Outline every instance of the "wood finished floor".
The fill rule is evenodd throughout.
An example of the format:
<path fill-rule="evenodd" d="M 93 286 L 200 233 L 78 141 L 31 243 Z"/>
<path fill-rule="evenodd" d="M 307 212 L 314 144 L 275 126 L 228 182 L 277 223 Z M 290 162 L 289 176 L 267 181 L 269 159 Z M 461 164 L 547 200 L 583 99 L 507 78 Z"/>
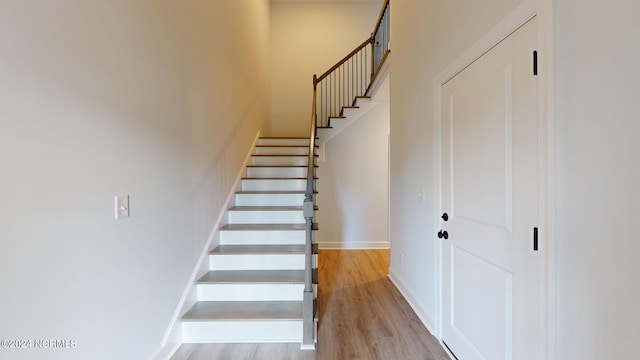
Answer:
<path fill-rule="evenodd" d="M 444 360 L 450 359 L 436 339 L 432 337 L 399 292 L 387 277 L 389 262 L 389 250 L 350 250 L 346 251 L 330 250 L 321 250 L 319 256 L 320 279 L 318 290 L 320 309 L 320 318 L 317 351 L 308 351 L 300 350 L 300 344 L 184 344 L 172 358 L 172 360 L 347 360 L 355 359 L 370 360 L 376 359 L 393 360 L 399 359 Z"/>

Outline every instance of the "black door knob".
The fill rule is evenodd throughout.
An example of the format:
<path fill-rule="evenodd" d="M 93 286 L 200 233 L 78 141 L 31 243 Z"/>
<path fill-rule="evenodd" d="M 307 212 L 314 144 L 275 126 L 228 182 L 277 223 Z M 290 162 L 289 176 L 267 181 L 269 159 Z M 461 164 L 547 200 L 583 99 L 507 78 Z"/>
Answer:
<path fill-rule="evenodd" d="M 448 239 L 448 233 L 447 231 L 443 231 L 442 234 L 442 236 L 444 239 Z"/>
<path fill-rule="evenodd" d="M 442 239 L 444 236 L 444 238 L 448 237 L 448 235 L 446 231 L 443 232 L 441 229 L 437 234 L 438 238 Z"/>
<path fill-rule="evenodd" d="M 447 213 L 445 213 L 447 212 L 443 213 L 441 217 L 444 221 L 448 221 L 449 217 Z"/>

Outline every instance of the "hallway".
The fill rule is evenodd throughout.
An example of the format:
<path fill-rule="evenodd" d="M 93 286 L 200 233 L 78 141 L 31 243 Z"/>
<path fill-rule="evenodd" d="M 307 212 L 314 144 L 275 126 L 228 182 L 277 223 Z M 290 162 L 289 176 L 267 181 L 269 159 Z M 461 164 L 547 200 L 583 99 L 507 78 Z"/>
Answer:
<path fill-rule="evenodd" d="M 299 344 L 184 344 L 172 358 L 172 360 L 275 360 L 302 360 L 399 359 L 448 360 L 449 358 L 436 339 L 431 336 L 399 292 L 387 277 L 389 262 L 389 250 L 321 250 L 319 256 L 319 296 L 320 317 L 317 351 L 302 351 Z"/>

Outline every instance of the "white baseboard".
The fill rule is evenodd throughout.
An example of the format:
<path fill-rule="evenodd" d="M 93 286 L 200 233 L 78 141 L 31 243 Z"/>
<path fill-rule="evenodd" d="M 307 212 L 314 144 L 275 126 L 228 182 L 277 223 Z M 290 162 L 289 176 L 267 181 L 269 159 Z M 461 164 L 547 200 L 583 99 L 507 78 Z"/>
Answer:
<path fill-rule="evenodd" d="M 397 274 L 390 268 L 388 277 L 400 292 L 408 303 L 431 334 L 437 337 L 435 330 L 435 321 L 428 313 L 418 300 L 414 293 L 410 290 Z"/>
<path fill-rule="evenodd" d="M 169 360 L 182 344 L 182 333 L 181 324 L 179 320 L 182 314 L 192 306 L 195 301 L 195 282 L 202 272 L 201 270 L 210 251 L 211 246 L 223 222 L 226 211 L 230 206 L 244 173 L 246 166 L 249 162 L 254 149 L 261 134 L 259 130 L 248 151 L 243 163 L 229 192 L 198 259 L 172 317 L 159 348 L 151 354 L 148 360 Z M 189 301 L 191 297 L 193 300 Z"/>
<path fill-rule="evenodd" d="M 318 245 L 320 249 L 325 250 L 364 250 L 387 249 L 391 248 L 389 242 L 355 242 L 351 243 L 339 242 L 319 242 Z"/>

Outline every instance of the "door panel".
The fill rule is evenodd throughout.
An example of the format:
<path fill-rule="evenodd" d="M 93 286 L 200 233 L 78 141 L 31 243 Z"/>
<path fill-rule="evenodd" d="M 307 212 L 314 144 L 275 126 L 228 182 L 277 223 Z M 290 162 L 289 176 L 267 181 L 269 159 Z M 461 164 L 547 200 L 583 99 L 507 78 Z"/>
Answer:
<path fill-rule="evenodd" d="M 537 259 L 532 247 L 532 228 L 537 225 L 537 172 L 538 168 L 537 99 L 537 81 L 532 72 L 532 54 L 536 44 L 535 18 L 500 43 L 442 86 L 441 151 L 442 211 L 449 213 L 449 221 L 440 224 L 449 234 L 448 240 L 443 239 L 443 340 L 459 360 L 489 359 L 494 360 L 510 359 L 525 360 L 537 358 Z"/>
<path fill-rule="evenodd" d="M 452 267 L 454 283 L 451 288 L 452 310 L 450 322 L 453 329 L 471 347 L 477 346 L 480 354 L 486 354 L 488 359 L 504 359 L 510 350 L 505 344 L 510 344 L 512 321 L 511 312 L 513 299 L 512 294 L 512 274 L 481 258 L 460 248 L 452 247 Z M 487 324 L 492 324 L 492 331 L 487 331 Z M 474 300 L 469 302 L 469 298 Z"/>
<path fill-rule="evenodd" d="M 451 94 L 450 102 L 452 106 L 450 119 L 452 127 L 453 183 L 453 210 L 457 216 L 511 230 L 511 113 L 509 109 L 511 102 L 511 66 L 505 65 L 488 74 L 484 77 Z M 489 121 L 477 121 L 484 118 Z"/>

